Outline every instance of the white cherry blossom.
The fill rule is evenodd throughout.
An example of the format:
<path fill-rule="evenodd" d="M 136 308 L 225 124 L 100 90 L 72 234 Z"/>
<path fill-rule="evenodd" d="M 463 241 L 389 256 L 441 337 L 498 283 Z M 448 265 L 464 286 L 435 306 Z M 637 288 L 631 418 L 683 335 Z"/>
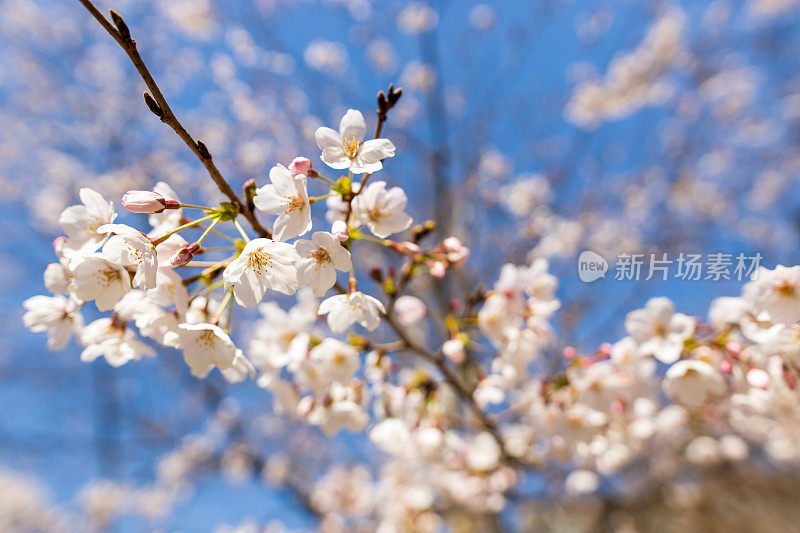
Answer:
<path fill-rule="evenodd" d="M 681 360 L 672 365 L 667 371 L 663 385 L 664 391 L 670 396 L 690 407 L 699 407 L 715 397 L 723 394 L 725 390 L 725 383 L 720 373 L 707 363 L 697 360 Z"/>
<path fill-rule="evenodd" d="M 22 303 L 27 312 L 23 315 L 23 324 L 33 332 L 47 332 L 48 340 L 48 348 L 52 350 L 60 350 L 66 346 L 72 334 L 79 331 L 82 325 L 82 318 L 79 312 L 79 308 L 74 300 L 68 299 L 61 295 L 49 296 L 38 295 L 27 299 Z"/>
<path fill-rule="evenodd" d="M 179 339 L 178 343 L 183 352 L 184 360 L 190 368 L 192 375 L 198 378 L 205 378 L 211 370 L 215 367 L 223 371 L 233 368 L 237 355 L 237 350 L 231 339 L 225 331 L 215 325 L 206 323 L 196 324 L 185 324 L 180 324 L 178 333 Z"/>
<path fill-rule="evenodd" d="M 342 294 L 333 296 L 321 302 L 319 308 L 319 314 L 327 314 L 327 322 L 333 332 L 342 332 L 348 329 L 352 324 L 357 322 L 369 331 L 375 330 L 380 322 L 380 314 L 386 312 L 382 303 L 373 297 L 357 291 L 349 294 Z"/>
<path fill-rule="evenodd" d="M 384 238 L 407 229 L 412 224 L 412 218 L 404 212 L 407 201 L 407 197 L 404 191 L 399 187 L 386 188 L 387 184 L 383 181 L 378 181 L 367 185 L 363 192 L 357 195 L 352 202 L 353 214 L 357 223 L 367 225 L 372 233 L 378 237 Z"/>
<path fill-rule="evenodd" d="M 641 352 L 646 355 L 651 355 L 663 363 L 670 364 L 678 360 L 683 349 L 685 340 L 693 336 L 695 325 L 693 319 L 681 313 L 674 313 L 674 308 L 672 303 L 668 298 L 658 297 L 649 300 L 644 309 L 640 309 L 630 312 L 626 317 L 624 326 L 633 339 L 639 343 Z"/>
<path fill-rule="evenodd" d="M 107 201 L 97 192 L 90 188 L 81 188 L 78 194 L 83 204 L 69 207 L 62 212 L 59 219 L 59 223 L 69 239 L 69 247 L 75 249 L 82 249 L 90 252 L 95 250 L 106 240 L 106 235 L 97 231 L 101 226 L 112 223 L 117 216 L 113 208 L 113 202 Z"/>
<path fill-rule="evenodd" d="M 83 301 L 90 301 L 94 300 L 98 310 L 103 311 L 111 310 L 121 297 L 131 289 L 131 283 L 129 274 L 123 266 L 111 261 L 99 254 L 93 254 L 76 260 L 73 269 L 73 275 L 70 286 L 70 292 Z"/>
<path fill-rule="evenodd" d="M 754 279 L 743 288 L 743 298 L 751 307 L 756 315 L 766 314 L 768 319 L 774 322 L 792 324 L 800 320 L 800 266 L 787 267 L 782 265 L 777 265 L 775 269 L 771 270 L 761 267 Z"/>
<path fill-rule="evenodd" d="M 137 360 L 144 356 L 152 357 L 156 355 L 154 350 L 137 339 L 131 330 L 123 325 L 115 324 L 112 318 L 101 318 L 86 326 L 81 333 L 81 341 L 86 347 L 81 354 L 81 361 L 91 362 L 102 355 L 112 367 L 119 367 L 132 360 Z"/>
<path fill-rule="evenodd" d="M 223 273 L 226 288 L 233 287 L 235 300 L 241 305 L 247 307 L 255 306 L 263 297 L 268 288 L 289 295 L 294 294 L 299 286 L 297 270 L 293 264 L 301 259 L 292 245 L 265 238 L 258 238 L 247 243 L 239 256 L 226 267 Z"/>
<path fill-rule="evenodd" d="M 324 370 L 324 375 L 333 380 L 343 385 L 347 385 L 353 377 L 360 365 L 360 361 L 358 352 L 353 346 L 332 338 L 325 338 L 323 342 L 311 349 L 309 353 L 311 359 L 321 365 Z"/>
<path fill-rule="evenodd" d="M 158 265 L 156 248 L 145 235 L 129 226 L 121 224 L 109 224 L 99 227 L 97 232 L 113 234 L 103 246 L 102 254 L 112 261 L 126 267 L 135 269 L 135 274 L 133 278 L 133 285 L 137 287 L 152 289 L 156 287 Z"/>
<path fill-rule="evenodd" d="M 382 138 L 364 141 L 366 133 L 366 125 L 363 115 L 357 110 L 349 109 L 341 120 L 338 132 L 328 127 L 322 127 L 318 128 L 315 135 L 317 144 L 322 151 L 321 160 L 334 169 L 349 169 L 356 174 L 368 172 L 376 172 L 382 168 L 381 160 L 394 156 L 395 152 L 395 146 L 390 140 Z"/>
<path fill-rule="evenodd" d="M 295 175 L 282 165 L 278 164 L 270 169 L 269 175 L 271 183 L 257 189 L 253 202 L 257 209 L 278 216 L 274 223 L 273 230 L 274 239 L 282 241 L 302 235 L 309 231 L 312 225 L 310 205 L 307 190 L 307 179 L 305 175 Z"/>
<path fill-rule="evenodd" d="M 251 362 L 246 358 L 241 350 L 237 349 L 232 363 L 230 368 L 220 370 L 223 376 L 229 383 L 238 383 L 243 381 L 249 377 L 251 378 L 255 377 L 255 368 Z"/>
<path fill-rule="evenodd" d="M 163 307 L 171 307 L 173 304 L 179 313 L 184 314 L 188 307 L 188 301 L 189 295 L 181 277 L 174 270 L 167 268 L 159 268 L 156 277 L 156 288 L 148 291 L 148 295 L 152 301 Z"/>
<path fill-rule="evenodd" d="M 315 232 L 310 240 L 300 239 L 295 242 L 295 248 L 302 259 L 295 264 L 298 272 L 299 284 L 304 285 L 310 285 L 315 296 L 321 297 L 336 283 L 336 270 L 348 272 L 352 269 L 352 262 L 350 254 L 333 235 L 327 232 Z"/>

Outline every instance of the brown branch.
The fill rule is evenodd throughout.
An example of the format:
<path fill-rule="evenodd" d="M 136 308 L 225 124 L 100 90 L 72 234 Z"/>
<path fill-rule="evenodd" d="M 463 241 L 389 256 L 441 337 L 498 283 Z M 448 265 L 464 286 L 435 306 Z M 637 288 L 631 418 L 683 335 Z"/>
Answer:
<path fill-rule="evenodd" d="M 173 113 L 163 94 L 146 66 L 137 49 L 136 42 L 131 38 L 130 31 L 121 16 L 112 10 L 111 15 L 113 24 L 104 16 L 90 0 L 78 0 L 124 50 L 140 75 L 150 92 L 144 92 L 145 102 L 150 110 L 163 122 L 172 128 L 176 133 L 200 160 L 219 189 L 248 221 L 256 233 L 261 237 L 271 237 L 271 232 L 260 223 L 249 206 L 240 199 L 222 175 L 214 163 L 211 155 L 202 141 L 194 139 Z"/>
<path fill-rule="evenodd" d="M 391 316 L 383 313 L 383 319 L 395 332 L 399 338 L 409 350 L 415 353 L 423 359 L 434 364 L 448 384 L 453 388 L 456 393 L 466 404 L 484 430 L 491 434 L 498 445 L 506 462 L 518 466 L 527 466 L 517 458 L 509 454 L 506 449 L 505 444 L 500 435 L 496 424 L 476 402 L 472 392 L 467 388 L 450 368 L 441 354 L 432 352 L 412 339 L 402 326 Z"/>

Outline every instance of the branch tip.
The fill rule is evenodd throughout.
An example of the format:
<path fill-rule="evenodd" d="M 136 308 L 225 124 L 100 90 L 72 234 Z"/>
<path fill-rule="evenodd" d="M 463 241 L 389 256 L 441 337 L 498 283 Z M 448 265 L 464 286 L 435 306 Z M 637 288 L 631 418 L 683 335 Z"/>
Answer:
<path fill-rule="evenodd" d="M 125 41 L 131 41 L 131 34 L 129 29 L 123 18 L 117 12 L 113 10 L 109 10 L 113 22 L 120 34 L 121 38 Z"/>
<path fill-rule="evenodd" d="M 211 154 L 206 146 L 202 141 L 198 140 L 196 142 L 198 152 L 203 159 L 207 160 L 211 160 L 212 158 Z"/>
<path fill-rule="evenodd" d="M 153 113 L 159 118 L 163 119 L 164 115 L 163 109 L 159 105 L 155 100 L 146 90 L 143 94 L 144 100 L 147 106 L 150 110 Z"/>

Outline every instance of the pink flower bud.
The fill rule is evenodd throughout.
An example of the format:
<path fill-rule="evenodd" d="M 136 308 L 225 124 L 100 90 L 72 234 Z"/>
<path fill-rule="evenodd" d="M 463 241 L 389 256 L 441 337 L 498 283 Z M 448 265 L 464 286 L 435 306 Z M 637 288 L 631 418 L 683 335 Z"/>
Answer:
<path fill-rule="evenodd" d="M 53 248 L 57 254 L 60 254 L 67 242 L 67 237 L 63 236 L 59 236 L 53 240 L 52 244 Z"/>
<path fill-rule="evenodd" d="M 747 372 L 746 379 L 749 385 L 756 388 L 765 389 L 769 387 L 770 382 L 770 378 L 769 374 L 765 371 L 761 369 L 756 368 L 752 368 Z"/>
<path fill-rule="evenodd" d="M 349 230 L 347 225 L 344 221 L 338 220 L 332 223 L 331 232 L 336 239 L 341 242 L 346 241 L 349 237 Z"/>
<path fill-rule="evenodd" d="M 565 359 L 574 359 L 577 354 L 577 352 L 575 348 L 570 346 L 566 346 L 563 350 L 562 354 Z"/>
<path fill-rule="evenodd" d="M 446 255 L 447 259 L 452 265 L 457 266 L 465 262 L 469 256 L 470 252 L 468 248 L 462 245 L 459 239 L 455 237 L 449 237 L 443 241 L 442 246 Z"/>
<path fill-rule="evenodd" d="M 420 320 L 426 315 L 427 311 L 425 303 L 418 298 L 408 295 L 403 295 L 398 298 L 395 303 L 394 310 L 398 321 L 402 326 L 407 327 L 412 325 Z"/>
<path fill-rule="evenodd" d="M 464 362 L 465 356 L 464 343 L 459 339 L 451 339 L 442 344 L 442 353 L 455 364 L 460 364 Z"/>
<path fill-rule="evenodd" d="M 159 213 L 163 211 L 167 208 L 167 201 L 161 194 L 151 191 L 135 191 L 127 191 L 122 198 L 122 204 L 124 208 L 134 213 L 143 213 L 148 214 Z"/>
<path fill-rule="evenodd" d="M 172 256 L 169 263 L 173 266 L 181 266 L 186 264 L 191 261 L 193 257 L 200 249 L 200 245 L 196 243 L 192 243 L 177 250 Z"/>
<path fill-rule="evenodd" d="M 741 344 L 735 341 L 728 341 L 725 346 L 725 347 L 732 355 L 737 356 L 740 354 L 743 348 Z"/>
<path fill-rule="evenodd" d="M 411 257 L 421 253 L 421 248 L 417 244 L 409 242 L 403 242 L 399 243 L 392 243 L 391 247 L 401 255 L 407 257 Z"/>
<path fill-rule="evenodd" d="M 298 157 L 293 159 L 288 168 L 291 173 L 295 175 L 302 174 L 307 174 L 310 170 L 312 166 L 312 163 L 310 159 L 303 157 Z"/>
<path fill-rule="evenodd" d="M 428 264 L 430 271 L 431 275 L 437 278 L 443 278 L 446 272 L 446 268 L 445 264 L 439 261 L 430 261 Z"/>

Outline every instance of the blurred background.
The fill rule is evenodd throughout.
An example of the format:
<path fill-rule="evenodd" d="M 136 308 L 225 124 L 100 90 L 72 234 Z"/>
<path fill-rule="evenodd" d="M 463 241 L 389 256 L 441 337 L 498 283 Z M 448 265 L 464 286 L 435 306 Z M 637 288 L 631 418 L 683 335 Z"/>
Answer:
<path fill-rule="evenodd" d="M 491 287 L 503 263 L 546 257 L 560 280 L 557 352 L 567 344 L 586 350 L 621 337 L 623 316 L 657 294 L 669 296 L 683 312 L 704 317 L 712 297 L 739 294 L 741 280 L 662 280 L 612 282 L 613 273 L 591 285 L 580 282 L 576 268 L 578 253 L 591 249 L 610 261 L 620 253 L 760 253 L 766 266 L 797 264 L 800 223 L 800 1 L 784 0 L 691 2 L 574 0 L 434 1 L 429 3 L 367 0 L 102 0 L 97 7 L 124 15 L 141 53 L 182 123 L 208 146 L 222 172 L 237 189 L 250 177 L 263 186 L 269 167 L 301 155 L 319 161 L 313 134 L 318 125 L 336 125 L 346 108 L 360 109 L 374 127 L 375 93 L 393 82 L 405 91 L 382 133 L 398 146 L 398 155 L 384 166 L 383 178 L 409 192 L 409 211 L 417 221 L 435 219 L 443 235 L 455 234 L 472 248 L 471 263 L 454 286 L 439 287 L 443 302 L 481 281 Z M 205 383 L 192 378 L 176 351 L 112 370 L 104 361 L 82 364 L 76 344 L 59 353 L 47 352 L 44 337 L 23 330 L 21 301 L 44 291 L 41 274 L 54 258 L 51 246 L 61 209 L 76 202 L 79 187 L 90 186 L 116 202 L 123 192 L 166 181 L 187 201 L 208 202 L 220 199 L 206 173 L 177 137 L 144 107 L 141 95 L 145 88 L 125 54 L 76 0 L 0 0 L 0 200 L 3 210 L 0 244 L 0 499 L 47 500 L 56 522 L 76 507 L 97 505 L 96 492 L 130 498 L 124 487 L 148 486 L 170 466 L 158 461 L 192 434 L 221 435 L 227 414 L 255 422 L 246 429 L 268 454 L 284 458 L 301 449 L 323 463 L 327 454 L 361 457 L 372 452 L 349 434 L 323 444 L 315 430 L 295 428 L 287 441 L 287 421 L 271 414 L 264 392 L 253 383 L 230 387 L 217 376 Z M 114 531 L 137 531 L 154 524 L 166 530 L 203 531 L 250 516 L 262 523 L 278 518 L 290 529 L 315 525 L 300 491 L 264 484 L 249 474 L 253 465 L 223 457 L 227 467 L 200 477 L 164 518 L 154 497 L 151 517 L 129 517 L 109 526 Z"/>

